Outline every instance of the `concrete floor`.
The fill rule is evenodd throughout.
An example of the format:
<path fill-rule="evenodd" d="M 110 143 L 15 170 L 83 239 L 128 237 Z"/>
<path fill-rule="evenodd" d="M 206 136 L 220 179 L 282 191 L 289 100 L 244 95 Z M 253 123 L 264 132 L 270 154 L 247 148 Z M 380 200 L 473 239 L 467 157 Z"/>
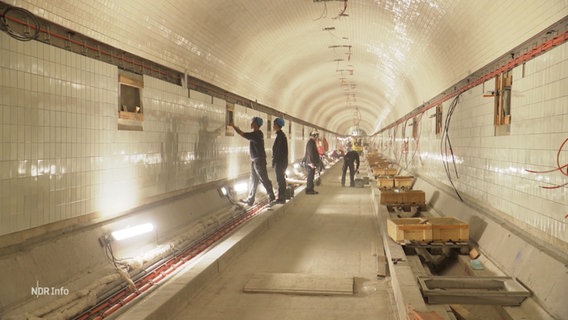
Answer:
<path fill-rule="evenodd" d="M 339 186 L 341 162 L 324 173 L 318 195 L 299 194 L 285 205 L 279 205 L 258 215 L 202 255 L 195 258 L 169 279 L 159 284 L 147 295 L 138 299 L 134 305 L 120 311 L 113 319 L 167 319 L 230 320 L 281 319 L 355 319 L 362 320 L 373 319 L 390 320 L 407 319 L 409 310 L 427 313 L 434 311 L 445 320 L 455 319 L 448 305 L 427 305 L 420 292 L 415 275 L 425 273 L 418 256 L 406 256 L 401 246 L 387 237 L 385 222 L 389 216 L 386 207 L 379 205 L 377 190 L 373 188 L 343 188 Z M 345 291 L 345 279 L 353 280 L 353 295 L 336 295 L 285 293 L 247 293 L 242 289 L 260 276 L 275 276 L 280 280 L 282 275 L 288 281 L 290 275 L 309 281 L 306 287 L 321 285 L 321 277 L 343 283 L 341 290 Z M 507 307 L 499 310 L 493 306 L 467 305 L 463 307 L 472 312 L 472 319 L 500 319 L 502 314 L 507 314 L 507 319 L 553 319 L 541 312 L 532 300 L 528 299 L 521 307 Z M 487 274 L 503 275 L 489 260 L 483 259 Z M 469 264 L 468 260 L 456 267 L 461 275 Z M 378 277 L 379 273 L 388 277 Z"/>
<path fill-rule="evenodd" d="M 263 232 L 215 278 L 210 280 L 198 294 L 185 301 L 186 305 L 170 317 L 175 320 L 190 319 L 245 319 L 249 320 L 260 319 L 326 319 L 359 320 L 372 319 L 395 320 L 389 279 L 377 279 L 378 257 L 384 253 L 376 217 L 373 210 L 369 188 L 343 188 L 339 186 L 340 165 L 328 170 L 322 178 L 322 185 L 317 188 L 319 195 L 298 195 L 290 202 L 285 205 L 285 213 Z M 244 293 L 243 288 L 253 275 L 259 273 L 295 273 L 354 278 L 354 294 L 350 296 L 303 295 L 272 293 Z M 274 210 L 283 210 L 277 206 Z"/>

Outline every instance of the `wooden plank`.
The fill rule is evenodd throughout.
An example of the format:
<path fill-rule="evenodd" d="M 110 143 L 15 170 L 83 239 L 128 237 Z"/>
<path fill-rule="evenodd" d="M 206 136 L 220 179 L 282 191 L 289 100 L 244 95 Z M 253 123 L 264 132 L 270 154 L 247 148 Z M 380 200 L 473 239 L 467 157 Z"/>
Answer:
<path fill-rule="evenodd" d="M 458 320 L 467 320 L 470 318 L 471 314 L 463 305 L 455 304 L 451 304 L 450 307 L 454 313 Z"/>
<path fill-rule="evenodd" d="M 122 85 L 123 84 L 135 87 L 142 88 L 144 87 L 143 80 L 143 78 L 141 77 L 129 76 L 123 75 L 119 75 L 119 81 Z"/>

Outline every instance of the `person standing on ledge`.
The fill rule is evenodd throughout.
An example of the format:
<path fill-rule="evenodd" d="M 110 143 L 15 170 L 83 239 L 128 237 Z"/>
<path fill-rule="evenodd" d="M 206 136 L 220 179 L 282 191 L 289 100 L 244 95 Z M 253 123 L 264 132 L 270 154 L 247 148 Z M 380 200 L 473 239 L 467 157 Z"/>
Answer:
<path fill-rule="evenodd" d="M 262 117 L 253 117 L 250 126 L 253 131 L 249 132 L 244 132 L 232 123 L 230 124 L 238 134 L 248 140 L 249 140 L 249 146 L 251 162 L 251 168 L 248 199 L 240 201 L 250 206 L 254 204 L 257 189 L 259 181 L 262 183 L 269 197 L 269 205 L 276 199 L 272 187 L 272 183 L 268 177 L 267 170 L 266 152 L 264 146 L 264 138 L 263 133 L 260 129 L 263 123 Z"/>
<path fill-rule="evenodd" d="M 305 153 L 304 160 L 306 165 L 307 173 L 307 180 L 305 192 L 307 194 L 314 195 L 320 193 L 314 190 L 314 178 L 316 169 L 319 164 L 320 159 L 316 144 L 316 140 L 318 139 L 319 135 L 318 131 L 314 131 L 310 134 L 310 138 L 307 143 Z"/>
<path fill-rule="evenodd" d="M 287 139 L 285 133 L 281 129 L 284 127 L 285 123 L 284 119 L 280 118 L 276 118 L 273 122 L 273 128 L 276 134 L 276 138 L 273 145 L 272 152 L 272 166 L 275 170 L 276 178 L 278 185 L 278 197 L 275 203 L 284 204 L 286 201 L 286 183 L 285 172 L 287 168 L 288 164 L 288 150 Z"/>

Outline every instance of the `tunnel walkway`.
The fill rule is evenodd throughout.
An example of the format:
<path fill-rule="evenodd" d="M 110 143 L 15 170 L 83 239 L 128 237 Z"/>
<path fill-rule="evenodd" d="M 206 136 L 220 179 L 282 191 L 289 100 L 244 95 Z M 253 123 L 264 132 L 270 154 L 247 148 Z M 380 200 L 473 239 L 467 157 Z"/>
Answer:
<path fill-rule="evenodd" d="M 383 256 L 383 246 L 369 188 L 342 188 L 340 184 L 341 162 L 323 174 L 322 185 L 316 187 L 320 195 L 306 195 L 301 193 L 285 205 L 279 205 L 266 212 L 255 220 L 272 216 L 263 232 L 258 232 L 246 247 L 216 267 L 223 270 L 219 273 L 209 272 L 211 276 L 199 278 L 203 283 L 199 290 L 175 290 L 186 292 L 172 295 L 167 304 L 174 307 L 166 308 L 150 305 L 162 303 L 161 289 L 154 292 L 123 315 L 124 319 L 134 316 L 138 318 L 201 319 L 359 319 L 395 319 L 389 278 L 377 278 L 379 256 Z M 281 289 L 291 284 L 290 280 L 298 281 L 305 291 L 297 292 L 292 289 L 267 293 L 247 293 L 242 290 L 251 280 L 273 275 L 281 280 L 272 289 Z M 340 289 L 336 293 L 334 284 L 352 280 L 352 293 L 343 294 Z M 183 282 L 184 276 L 176 276 L 163 287 L 188 286 Z M 323 294 L 318 290 L 324 285 L 329 292 Z M 232 236 L 222 242 L 235 242 Z M 260 223 L 255 229 L 263 229 Z M 237 232 L 236 239 L 242 239 Z M 153 316 L 144 316 L 145 312 Z"/>

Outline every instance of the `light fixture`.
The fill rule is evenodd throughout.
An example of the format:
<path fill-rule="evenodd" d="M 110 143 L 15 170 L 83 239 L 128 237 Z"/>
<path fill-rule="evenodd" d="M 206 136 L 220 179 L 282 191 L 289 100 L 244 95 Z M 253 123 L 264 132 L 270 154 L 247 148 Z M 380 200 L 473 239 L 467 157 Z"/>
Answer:
<path fill-rule="evenodd" d="M 154 228 L 153 224 L 149 223 L 144 223 L 146 224 L 143 224 L 127 228 L 112 232 L 111 234 L 113 239 L 118 241 L 130 238 L 146 233 L 150 232 L 154 230 Z"/>
<path fill-rule="evenodd" d="M 228 195 L 228 191 L 226 187 L 224 185 L 222 188 L 221 186 L 218 190 L 221 196 L 226 196 Z"/>
<path fill-rule="evenodd" d="M 246 182 L 239 182 L 241 183 L 236 183 L 233 187 L 236 193 L 242 193 L 248 191 L 248 183 Z"/>

